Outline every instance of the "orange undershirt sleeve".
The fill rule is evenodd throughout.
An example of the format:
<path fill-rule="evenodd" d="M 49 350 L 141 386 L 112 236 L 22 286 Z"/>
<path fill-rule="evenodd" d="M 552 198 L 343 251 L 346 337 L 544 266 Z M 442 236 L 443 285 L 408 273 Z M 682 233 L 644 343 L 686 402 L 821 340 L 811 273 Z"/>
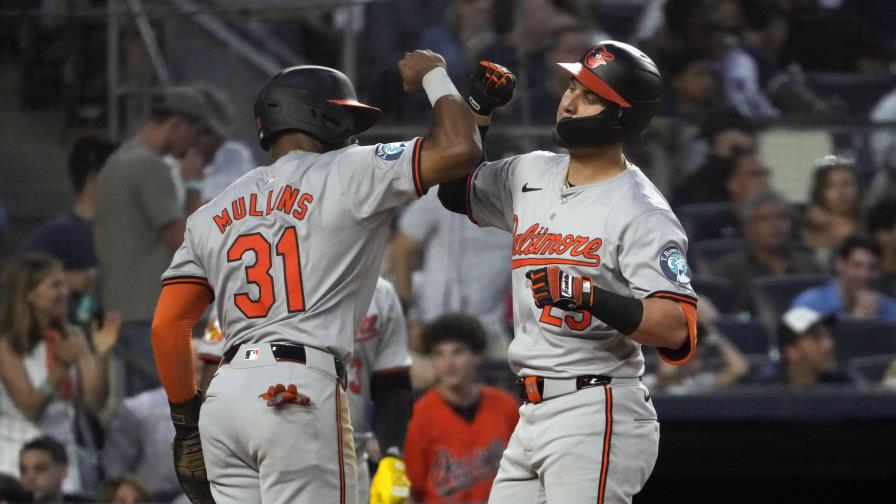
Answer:
<path fill-rule="evenodd" d="M 678 349 L 674 349 L 658 348 L 658 352 L 661 358 L 666 362 L 673 365 L 681 365 L 688 361 L 692 355 L 697 345 L 697 318 L 696 307 L 691 302 L 675 301 L 678 305 L 684 315 L 688 331 L 688 339 L 684 345 Z"/>
<path fill-rule="evenodd" d="M 170 283 L 163 286 L 157 305 L 152 324 L 152 344 L 157 368 L 162 385 L 171 403 L 176 404 L 186 402 L 196 394 L 197 386 L 195 381 L 191 341 L 192 329 L 214 298 L 211 288 L 201 282 L 189 282 L 187 283 Z"/>

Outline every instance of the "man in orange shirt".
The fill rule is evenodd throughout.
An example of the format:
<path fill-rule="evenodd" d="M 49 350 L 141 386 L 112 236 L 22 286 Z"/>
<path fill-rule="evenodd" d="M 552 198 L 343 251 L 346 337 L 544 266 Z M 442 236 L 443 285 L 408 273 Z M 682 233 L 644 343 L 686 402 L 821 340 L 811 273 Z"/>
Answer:
<path fill-rule="evenodd" d="M 415 403 L 409 426 L 405 446 L 405 461 L 415 501 L 421 503 L 471 503 L 486 502 L 504 450 L 518 420 L 518 403 L 509 393 L 476 382 L 476 371 L 485 348 L 485 332 L 476 318 L 460 314 L 446 314 L 424 327 L 422 338 L 425 352 L 431 357 L 437 383 Z"/>

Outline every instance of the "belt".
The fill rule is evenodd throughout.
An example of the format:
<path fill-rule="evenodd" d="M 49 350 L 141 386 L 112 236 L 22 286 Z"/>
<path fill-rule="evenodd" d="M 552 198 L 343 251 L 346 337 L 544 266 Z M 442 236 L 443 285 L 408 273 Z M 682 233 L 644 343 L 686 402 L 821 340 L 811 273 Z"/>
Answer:
<path fill-rule="evenodd" d="M 344 366 L 341 361 L 327 352 L 311 347 L 287 343 L 273 342 L 275 343 L 269 343 L 272 355 L 279 362 L 292 362 L 302 364 L 308 364 L 308 354 L 313 352 L 323 354 L 329 359 L 333 359 L 335 373 L 339 380 L 344 383 L 346 378 L 346 371 Z M 238 345 L 230 348 L 222 357 L 220 365 L 228 365 L 236 356 L 240 349 L 250 345 Z M 323 371 L 332 373 L 334 369 L 322 369 Z"/>
<path fill-rule="evenodd" d="M 572 393 L 582 389 L 622 382 L 638 382 L 641 378 L 617 378 L 599 375 L 586 375 L 573 378 L 548 378 L 536 376 L 519 377 L 516 382 L 520 399 L 525 403 L 538 403 L 556 397 Z"/>

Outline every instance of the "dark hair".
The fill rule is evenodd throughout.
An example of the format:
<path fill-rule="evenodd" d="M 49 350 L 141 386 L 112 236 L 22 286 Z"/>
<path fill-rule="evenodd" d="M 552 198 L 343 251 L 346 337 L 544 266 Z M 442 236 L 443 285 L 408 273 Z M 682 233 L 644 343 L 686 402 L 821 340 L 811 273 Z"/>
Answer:
<path fill-rule="evenodd" d="M 747 118 L 746 118 L 735 109 L 730 107 L 725 107 L 711 111 L 706 114 L 704 121 L 700 125 L 700 134 L 711 143 L 716 135 L 729 130 L 741 130 L 748 134 L 754 134 L 754 128 Z"/>
<path fill-rule="evenodd" d="M 0 473 L 0 501 L 4 501 L 12 503 L 31 503 L 33 498 L 32 495 L 22 484 L 17 478 L 9 474 L 4 473 Z"/>
<path fill-rule="evenodd" d="M 89 137 L 78 139 L 70 150 L 68 161 L 68 172 L 72 183 L 76 192 L 80 192 L 86 183 L 88 177 L 91 173 L 98 172 L 112 152 L 117 148 L 116 144 L 101 139 Z"/>
<path fill-rule="evenodd" d="M 28 442 L 21 448 L 20 453 L 30 450 L 37 450 L 47 452 L 57 464 L 64 465 L 68 465 L 68 458 L 64 446 L 53 438 L 48 436 L 41 436 Z"/>
<path fill-rule="evenodd" d="M 462 313 L 449 313 L 441 316 L 427 324 L 424 328 L 422 334 L 424 353 L 429 355 L 435 346 L 441 343 L 449 341 L 467 345 L 474 354 L 482 354 L 485 350 L 486 345 L 484 328 L 476 318 Z"/>
<path fill-rule="evenodd" d="M 858 212 L 861 202 L 861 195 L 863 184 L 863 177 L 852 160 L 831 155 L 829 155 L 815 162 L 815 170 L 810 191 L 810 198 L 813 203 L 824 208 L 822 197 L 823 186 L 827 183 L 827 180 L 832 173 L 839 169 L 843 169 L 853 174 L 860 191 L 856 202 L 855 211 Z"/>
<path fill-rule="evenodd" d="M 153 496 L 147 489 L 143 483 L 133 474 L 129 473 L 125 473 L 117 477 L 109 479 L 97 490 L 96 503 L 112 503 L 116 492 L 121 485 L 126 484 L 132 487 L 138 493 L 138 502 L 145 503 L 149 503 L 154 502 Z"/>
<path fill-rule="evenodd" d="M 888 230 L 896 227 L 896 197 L 891 196 L 876 203 L 868 210 L 868 215 L 867 219 L 869 232 L 872 234 L 880 230 Z"/>
<path fill-rule="evenodd" d="M 879 259 L 882 255 L 882 251 L 878 243 L 870 237 L 859 234 L 854 234 L 847 237 L 837 246 L 836 253 L 836 257 L 842 259 L 847 259 L 855 250 L 860 249 L 866 250 L 871 253 Z"/>
<path fill-rule="evenodd" d="M 659 58 L 659 61 L 663 75 L 670 79 L 674 78 L 684 72 L 691 64 L 703 62 L 709 64 L 709 56 L 703 51 L 695 49 L 681 49 L 679 50 L 672 50 L 663 52 Z"/>

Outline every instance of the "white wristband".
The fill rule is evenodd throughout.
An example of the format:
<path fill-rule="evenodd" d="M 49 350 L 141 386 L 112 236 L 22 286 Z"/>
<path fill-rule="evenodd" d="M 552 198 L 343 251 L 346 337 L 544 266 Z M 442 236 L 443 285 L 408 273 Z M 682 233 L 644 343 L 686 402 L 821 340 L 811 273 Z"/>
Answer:
<path fill-rule="evenodd" d="M 436 67 L 428 72 L 422 79 L 422 86 L 426 93 L 430 103 L 434 106 L 438 99 L 444 96 L 452 95 L 462 99 L 460 94 L 455 87 L 447 73 L 445 67 Z"/>

